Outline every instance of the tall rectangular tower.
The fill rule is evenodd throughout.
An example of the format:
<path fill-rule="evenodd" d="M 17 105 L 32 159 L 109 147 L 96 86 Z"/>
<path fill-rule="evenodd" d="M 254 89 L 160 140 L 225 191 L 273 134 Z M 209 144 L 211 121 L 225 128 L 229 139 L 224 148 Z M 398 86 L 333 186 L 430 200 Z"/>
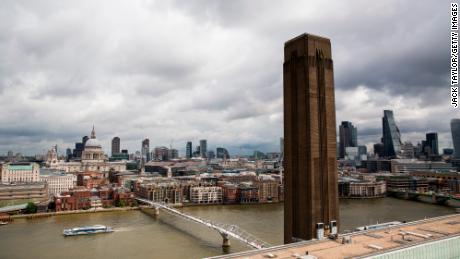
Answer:
<path fill-rule="evenodd" d="M 120 153 L 120 139 L 119 137 L 115 137 L 112 139 L 111 148 L 111 155 L 113 156 Z"/>
<path fill-rule="evenodd" d="M 383 132 L 382 141 L 384 150 L 383 151 L 383 155 L 386 157 L 396 157 L 400 153 L 402 141 L 401 143 L 401 135 L 399 129 L 396 124 L 393 113 L 393 111 L 389 110 L 384 110 L 384 116 L 382 119 L 382 126 Z"/>
<path fill-rule="evenodd" d="M 316 237 L 317 223 L 323 223 L 327 227 L 331 221 L 338 221 L 339 217 L 336 150 L 337 146 L 336 137 L 335 108 L 333 66 L 330 39 L 308 34 L 303 34 L 285 43 L 284 50 L 283 78 L 284 82 L 284 159 L 285 181 L 284 224 L 284 239 L 286 244 L 298 240 L 308 240 Z"/>
<path fill-rule="evenodd" d="M 200 139 L 200 155 L 202 158 L 206 158 L 207 156 L 207 141 L 206 139 L 202 139 L 201 141 Z"/>
<path fill-rule="evenodd" d="M 339 127 L 339 157 L 344 159 L 345 155 L 345 148 L 348 147 L 357 147 L 357 130 L 356 128 L 351 122 L 347 121 L 342 121 L 341 125 Z"/>
<path fill-rule="evenodd" d="M 192 152 L 193 154 L 192 146 L 192 142 L 190 141 L 189 140 L 186 144 L 186 158 L 188 159 L 192 158 Z"/>

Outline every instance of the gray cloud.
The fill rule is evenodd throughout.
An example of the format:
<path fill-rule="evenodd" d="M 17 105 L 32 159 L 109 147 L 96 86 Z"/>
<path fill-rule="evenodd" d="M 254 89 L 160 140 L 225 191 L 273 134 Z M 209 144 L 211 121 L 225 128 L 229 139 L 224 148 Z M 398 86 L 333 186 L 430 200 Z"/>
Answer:
<path fill-rule="evenodd" d="M 440 131 L 441 146 L 449 146 L 449 119 L 459 115 L 448 106 L 449 26 L 448 5 L 431 1 L 406 2 L 396 1 L 351 1 L 347 2 L 297 1 L 270 2 L 262 1 L 129 1 L 86 1 L 72 2 L 8 0 L 0 2 L 0 127 L 0 153 L 11 150 L 29 153 L 41 152 L 53 144 L 70 148 L 95 125 L 98 137 L 108 151 L 111 137 L 121 136 L 123 147 L 133 152 L 140 149 L 140 140 L 149 136 L 152 146 L 172 144 L 183 152 L 186 141 L 207 138 L 210 147 L 223 146 L 237 152 L 251 153 L 251 149 L 278 150 L 279 138 L 282 134 L 282 80 L 283 44 L 287 40 L 305 31 L 332 38 L 335 73 L 337 120 L 351 120 L 359 129 L 360 143 L 370 145 L 380 139 L 382 109 L 393 109 L 405 140 L 417 141 L 428 131 Z"/>

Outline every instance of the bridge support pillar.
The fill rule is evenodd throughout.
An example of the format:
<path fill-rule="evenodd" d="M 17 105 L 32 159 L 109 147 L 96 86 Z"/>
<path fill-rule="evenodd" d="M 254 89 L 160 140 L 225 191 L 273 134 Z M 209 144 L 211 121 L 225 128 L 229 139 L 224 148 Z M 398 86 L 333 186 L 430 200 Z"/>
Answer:
<path fill-rule="evenodd" d="M 223 239 L 222 246 L 223 248 L 227 248 L 230 247 L 230 242 L 227 234 L 221 233 L 221 235 Z"/>

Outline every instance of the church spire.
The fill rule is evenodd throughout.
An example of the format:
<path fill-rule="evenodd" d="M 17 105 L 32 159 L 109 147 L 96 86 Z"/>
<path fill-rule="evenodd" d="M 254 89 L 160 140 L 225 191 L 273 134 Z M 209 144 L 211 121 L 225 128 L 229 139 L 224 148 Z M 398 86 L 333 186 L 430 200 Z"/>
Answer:
<path fill-rule="evenodd" d="M 94 124 L 91 132 L 91 139 L 95 139 L 96 137 L 95 133 Z"/>

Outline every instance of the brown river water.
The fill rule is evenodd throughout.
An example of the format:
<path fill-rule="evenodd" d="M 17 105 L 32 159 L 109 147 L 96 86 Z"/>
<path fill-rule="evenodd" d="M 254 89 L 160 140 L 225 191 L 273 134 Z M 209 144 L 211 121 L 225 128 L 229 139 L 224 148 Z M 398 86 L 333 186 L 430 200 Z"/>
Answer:
<path fill-rule="evenodd" d="M 165 212 L 160 212 L 160 217 L 156 219 L 140 211 L 116 212 L 71 215 L 34 219 L 19 219 L 10 224 L 0 227 L 0 259 L 23 258 L 84 259 L 88 258 L 109 259 L 140 258 L 200 258 L 224 254 L 221 245 L 222 239 L 217 232 L 200 225 L 186 221 Z M 341 231 L 353 229 L 360 226 L 397 220 L 402 221 L 409 221 L 448 214 L 455 213 L 454 209 L 448 207 L 390 198 L 363 200 L 340 200 L 341 220 Z M 227 205 L 188 207 L 180 209 L 185 213 L 218 222 L 230 224 L 234 224 L 267 242 L 274 245 L 282 244 L 283 234 L 283 204 L 259 204 L 257 205 Z M 66 237 L 62 235 L 63 229 L 78 226 L 94 225 L 101 224 L 113 227 L 116 231 L 112 233 L 84 236 Z M 228 252 L 244 251 L 250 248 L 236 240 L 231 240 L 231 247 Z"/>

